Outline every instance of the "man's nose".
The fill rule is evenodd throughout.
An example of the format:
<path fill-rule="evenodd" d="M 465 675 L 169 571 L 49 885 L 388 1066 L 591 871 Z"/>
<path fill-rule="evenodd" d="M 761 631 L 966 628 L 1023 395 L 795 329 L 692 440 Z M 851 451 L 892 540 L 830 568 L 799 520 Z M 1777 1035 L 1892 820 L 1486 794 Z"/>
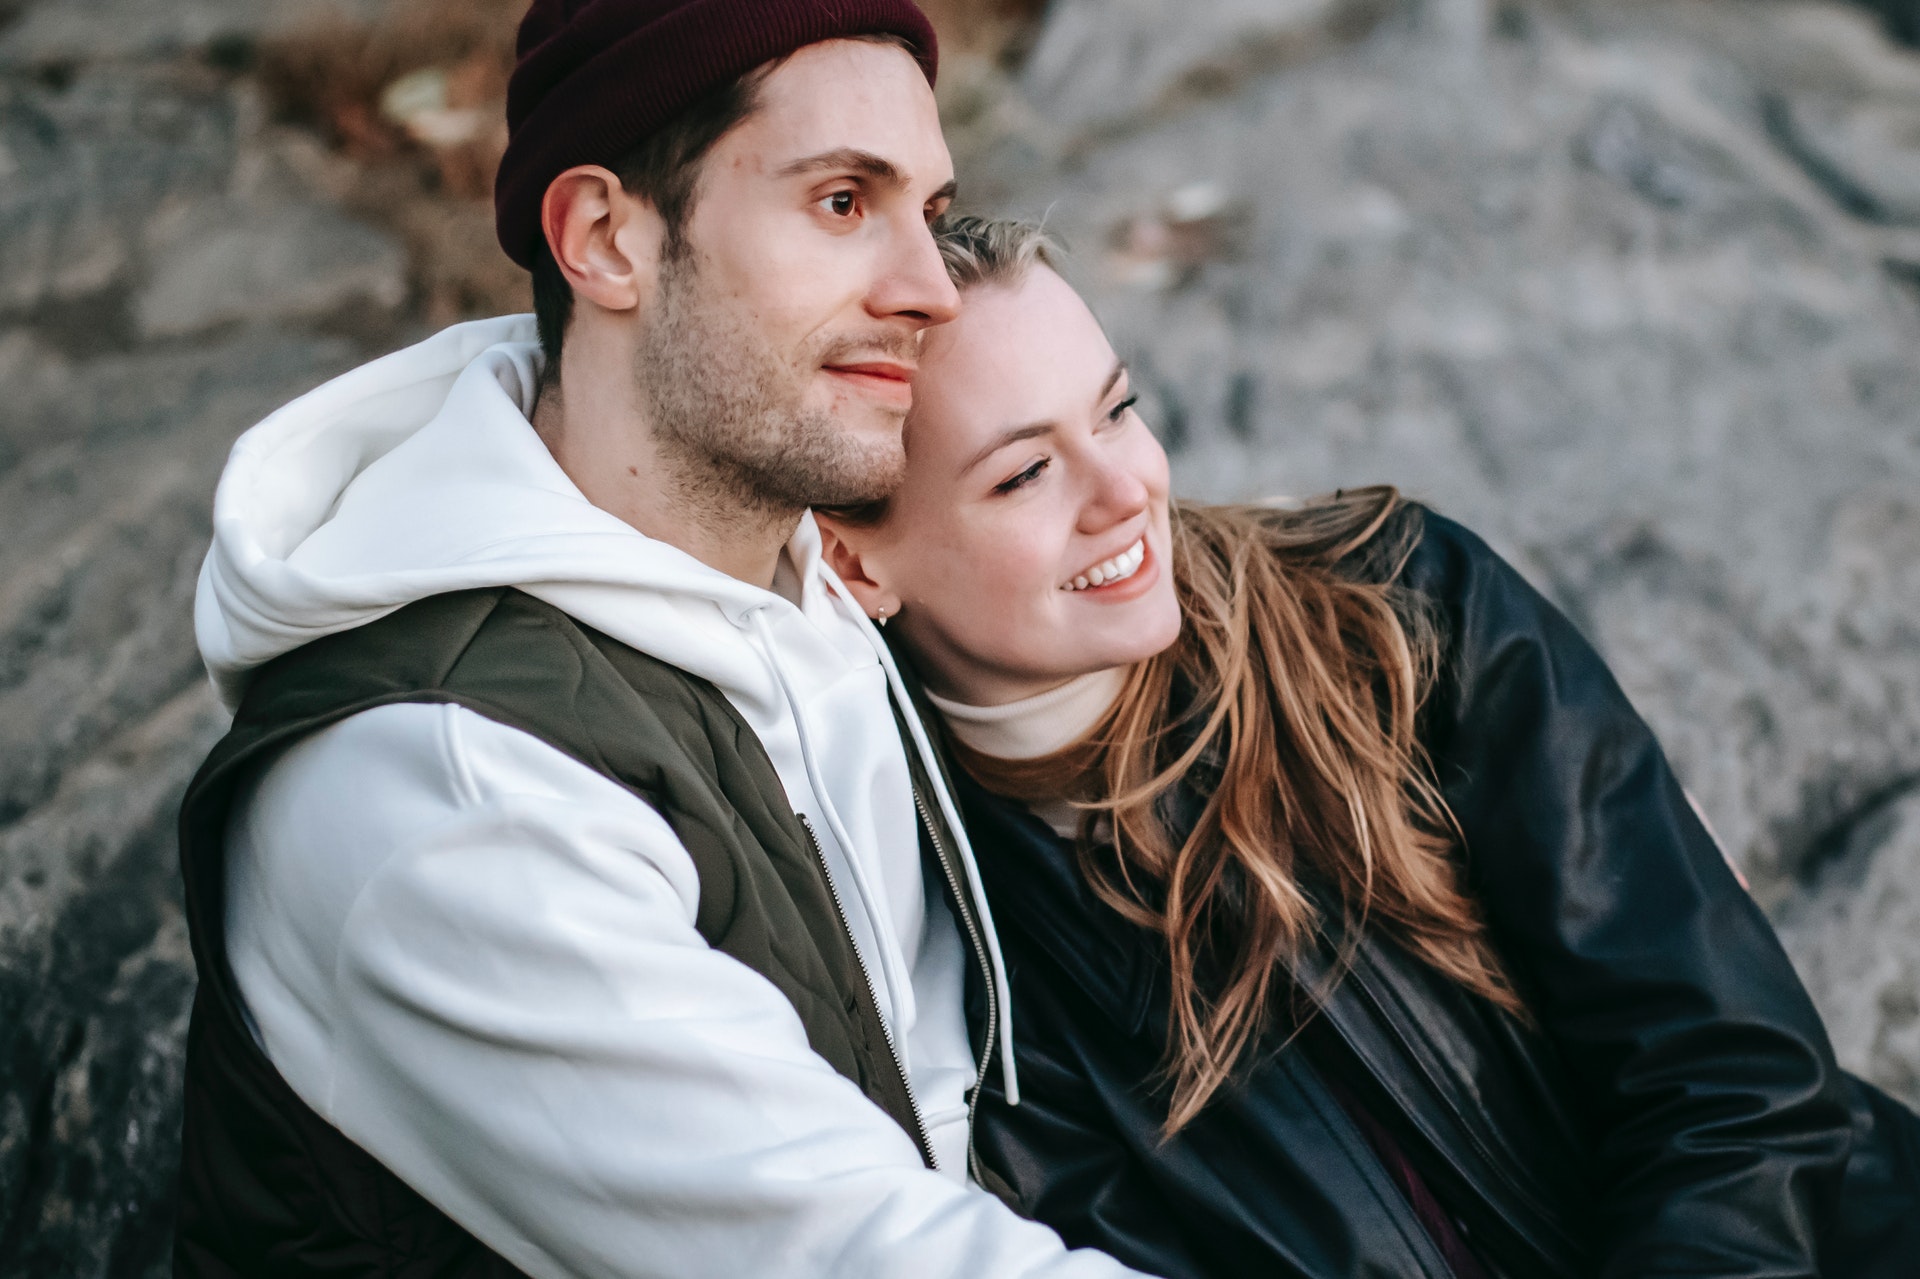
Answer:
<path fill-rule="evenodd" d="M 891 238 L 888 256 L 868 306 L 877 318 L 905 318 L 923 327 L 946 323 L 958 315 L 959 295 L 945 268 L 930 226 L 910 217 Z"/>

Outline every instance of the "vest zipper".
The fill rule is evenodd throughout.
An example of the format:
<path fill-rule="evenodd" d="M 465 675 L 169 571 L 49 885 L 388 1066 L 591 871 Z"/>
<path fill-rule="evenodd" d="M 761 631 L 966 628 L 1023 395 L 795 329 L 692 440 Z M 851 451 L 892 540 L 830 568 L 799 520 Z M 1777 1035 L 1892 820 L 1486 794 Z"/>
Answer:
<path fill-rule="evenodd" d="M 937 1170 L 938 1164 L 927 1129 L 909 1078 L 900 1058 L 887 1017 L 880 1007 L 872 977 L 853 936 L 843 902 L 815 831 L 805 814 L 795 813 L 804 830 L 828 888 L 840 927 L 847 940 L 878 1020 L 890 1062 L 901 1082 L 913 1125 L 912 1134 L 929 1168 Z M 971 1123 L 970 1119 L 969 1146 L 971 1154 Z"/>
<path fill-rule="evenodd" d="M 982 936 L 952 867 L 948 852 L 920 788 L 917 784 L 913 789 L 915 806 L 932 843 L 973 950 L 975 959 L 983 974 L 988 1006 L 987 1023 L 975 1083 L 968 1095 L 967 1134 L 968 1173 L 977 1184 L 984 1185 L 974 1145 L 974 1122 L 978 1103 L 991 1062 L 997 1040 L 999 1011 L 997 990 L 993 971 Z"/>

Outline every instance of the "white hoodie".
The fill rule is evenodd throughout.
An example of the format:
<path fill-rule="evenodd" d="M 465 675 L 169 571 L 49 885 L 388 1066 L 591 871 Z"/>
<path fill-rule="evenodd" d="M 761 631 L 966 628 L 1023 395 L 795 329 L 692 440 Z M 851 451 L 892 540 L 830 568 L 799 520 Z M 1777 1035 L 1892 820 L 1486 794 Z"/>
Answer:
<path fill-rule="evenodd" d="M 810 1049 L 796 1012 L 766 979 L 706 944 L 694 928 L 699 886 L 690 858 L 662 817 L 630 792 L 532 737 L 456 706 L 399 704 L 359 714 L 296 745 L 240 795 L 229 830 L 227 930 L 235 976 L 265 1051 L 302 1100 L 489 1246 L 532 1276 L 1106 1276 L 1130 1273 L 1097 1253 L 1073 1252 L 966 1181 L 967 1090 L 976 1075 L 961 1010 L 965 950 L 937 884 L 923 882 L 908 771 L 887 701 L 899 678 L 867 621 L 823 564 L 810 518 L 787 547 L 776 594 L 727 577 L 592 506 L 554 462 L 529 425 L 539 357 L 529 316 L 463 324 L 339 378 L 274 414 L 237 441 L 215 498 L 215 533 L 195 602 L 200 651 L 229 707 L 259 665 L 314 639 L 368 623 L 418 598 L 469 588 L 514 585 L 622 642 L 713 682 L 761 738 L 796 811 L 810 816 L 943 1170 L 926 1171 L 910 1137 Z"/>

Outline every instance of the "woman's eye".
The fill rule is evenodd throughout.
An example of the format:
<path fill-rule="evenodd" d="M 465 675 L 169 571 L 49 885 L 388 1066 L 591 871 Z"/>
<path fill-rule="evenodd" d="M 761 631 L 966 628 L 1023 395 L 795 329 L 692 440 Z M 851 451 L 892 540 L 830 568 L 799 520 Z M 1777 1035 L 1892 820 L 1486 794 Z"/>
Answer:
<path fill-rule="evenodd" d="M 995 486 L 994 492 L 998 494 L 1011 493 L 1036 479 L 1048 465 L 1050 459 L 1041 458 L 1014 476 Z"/>
<path fill-rule="evenodd" d="M 837 192 L 822 199 L 819 205 L 837 217 L 849 217 L 857 210 L 858 202 L 856 193 L 850 190 Z"/>
<path fill-rule="evenodd" d="M 1118 423 L 1130 409 L 1138 403 L 1138 395 L 1132 395 L 1121 401 L 1109 412 L 1108 417 L 1110 422 Z"/>

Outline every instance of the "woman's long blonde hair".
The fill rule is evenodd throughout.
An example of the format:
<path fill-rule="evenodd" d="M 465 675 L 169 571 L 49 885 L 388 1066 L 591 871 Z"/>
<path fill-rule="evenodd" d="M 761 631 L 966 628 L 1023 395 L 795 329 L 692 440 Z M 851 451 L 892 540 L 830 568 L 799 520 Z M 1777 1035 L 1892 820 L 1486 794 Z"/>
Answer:
<path fill-rule="evenodd" d="M 1174 510 L 1171 565 L 1185 625 L 1171 648 L 1135 666 L 1117 702 L 1083 740 L 1043 760 L 1005 765 L 961 748 L 960 759 L 989 789 L 1028 800 L 1068 795 L 1088 811 L 1080 848 L 1085 874 L 1107 905 L 1163 938 L 1171 964 L 1170 1135 L 1193 1119 L 1264 1036 L 1280 994 L 1297 991 L 1293 959 L 1323 943 L 1323 911 L 1338 911 L 1341 942 L 1326 982 L 1337 980 L 1362 932 L 1375 927 L 1444 976 L 1524 1019 L 1525 1011 L 1474 902 L 1462 888 L 1456 831 L 1415 733 L 1417 714 L 1438 672 L 1434 626 L 1395 578 L 1419 537 L 1419 515 L 1390 487 L 1344 492 L 1297 507 L 1180 505 Z M 1046 256 L 1030 227 L 965 218 L 944 227 L 946 259 L 961 286 L 1011 279 Z M 1197 813 L 1177 816 L 1183 798 L 1198 805 Z"/>

